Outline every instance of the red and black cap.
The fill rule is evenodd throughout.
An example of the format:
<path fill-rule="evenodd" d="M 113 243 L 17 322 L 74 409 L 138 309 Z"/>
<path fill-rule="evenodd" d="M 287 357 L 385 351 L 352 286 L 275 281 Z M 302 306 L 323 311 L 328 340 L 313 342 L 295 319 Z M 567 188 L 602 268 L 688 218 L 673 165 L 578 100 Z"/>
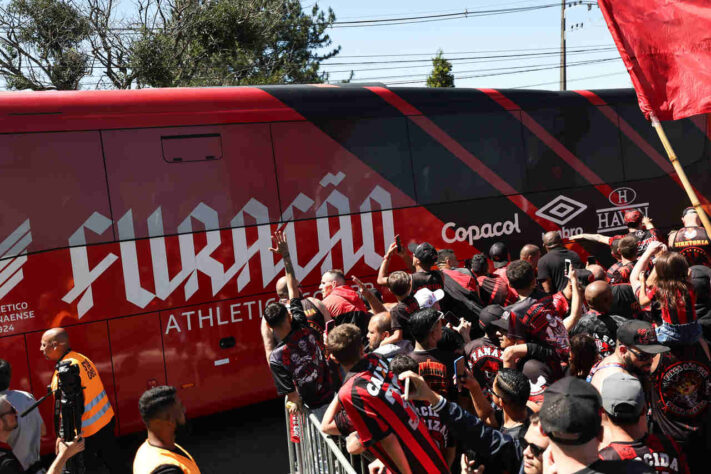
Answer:
<path fill-rule="evenodd" d="M 643 215 L 639 210 L 633 209 L 625 212 L 624 217 L 624 222 L 629 225 L 637 226 L 642 223 Z"/>
<path fill-rule="evenodd" d="M 618 342 L 626 346 L 632 346 L 643 352 L 651 354 L 656 354 L 666 352 L 670 350 L 670 348 L 659 343 L 656 334 L 654 327 L 648 322 L 639 320 L 630 320 L 619 326 L 617 332 L 617 338 Z"/>

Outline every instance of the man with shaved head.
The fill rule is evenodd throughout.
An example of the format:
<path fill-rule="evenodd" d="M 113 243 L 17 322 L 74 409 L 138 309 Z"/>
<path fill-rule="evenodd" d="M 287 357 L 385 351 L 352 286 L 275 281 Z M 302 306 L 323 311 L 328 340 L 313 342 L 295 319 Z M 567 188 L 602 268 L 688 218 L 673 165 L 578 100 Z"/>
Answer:
<path fill-rule="evenodd" d="M 520 259 L 524 260 L 529 262 L 535 271 L 537 271 L 538 262 L 541 256 L 541 251 L 539 247 L 533 244 L 525 244 L 520 251 Z"/>
<path fill-rule="evenodd" d="M 392 342 L 388 342 L 393 332 L 392 317 L 390 313 L 386 312 L 381 312 L 372 316 L 369 322 L 367 338 L 369 343 L 369 350 L 386 358 L 390 359 L 398 354 L 407 354 L 413 350 L 413 345 L 408 339 L 398 339 Z"/>
<path fill-rule="evenodd" d="M 585 299 L 590 310 L 583 315 L 577 324 L 570 333 L 571 336 L 583 333 L 591 336 L 594 338 L 599 351 L 602 357 L 606 357 L 614 353 L 616 347 L 617 329 L 620 324 L 624 323 L 625 319 L 616 315 L 610 315 L 609 313 L 613 300 L 612 290 L 609 284 L 605 281 L 598 280 L 591 283 L 585 288 Z"/>
<path fill-rule="evenodd" d="M 569 281 L 565 273 L 565 261 L 570 259 L 573 269 L 583 268 L 581 260 L 577 253 L 564 247 L 562 241 L 561 234 L 557 231 L 551 231 L 544 234 L 543 239 L 543 245 L 547 252 L 538 262 L 538 274 L 537 278 L 546 292 L 551 294 L 563 290 Z"/>
<path fill-rule="evenodd" d="M 54 328 L 46 331 L 42 336 L 40 350 L 48 360 L 56 362 L 55 371 L 51 383 L 52 390 L 57 390 L 59 385 L 58 372 L 60 365 L 68 364 L 78 367 L 83 394 L 83 412 L 81 420 L 81 426 L 76 429 L 86 441 L 87 465 L 92 469 L 92 457 L 98 457 L 106 466 L 112 474 L 128 472 L 123 460 L 119 452 L 114 433 L 115 418 L 113 410 L 97 369 L 93 362 L 85 356 L 72 350 L 68 333 L 64 328 Z M 58 391 L 54 397 L 60 396 Z"/>

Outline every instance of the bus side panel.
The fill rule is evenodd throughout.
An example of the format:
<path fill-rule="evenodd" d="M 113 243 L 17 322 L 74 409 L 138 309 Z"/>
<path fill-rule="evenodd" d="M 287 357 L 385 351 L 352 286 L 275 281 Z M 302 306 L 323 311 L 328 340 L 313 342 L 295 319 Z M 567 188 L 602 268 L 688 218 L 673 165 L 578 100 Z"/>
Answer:
<path fill-rule="evenodd" d="M 0 357 L 10 363 L 12 372 L 9 389 L 31 392 L 29 372 L 26 350 L 27 350 L 24 335 L 18 335 L 0 338 Z"/>
<path fill-rule="evenodd" d="M 119 423 L 119 430 L 121 434 L 142 430 L 144 426 L 138 410 L 138 400 L 145 390 L 160 385 L 165 385 L 165 367 L 160 329 L 160 320 L 158 312 L 131 317 L 109 320 L 109 329 L 117 397 L 118 401 Z"/>
<path fill-rule="evenodd" d="M 39 133 L 8 135 L 0 135 L 0 235 L 4 240 L 0 246 L 5 250 L 18 243 L 12 253 L 16 255 L 24 250 L 35 251 L 66 246 L 71 235 L 95 213 L 111 218 L 99 134 L 95 132 L 62 132 L 58 133 Z M 100 236 L 94 232 L 86 232 L 82 239 L 88 243 L 104 242 L 113 240 L 113 234 L 109 232 Z M 16 231 L 21 233 L 10 239 L 5 238 Z"/>
<path fill-rule="evenodd" d="M 280 214 L 269 126 L 265 124 L 246 124 L 103 131 L 102 136 L 113 212 L 118 235 L 121 239 L 181 233 L 192 230 L 206 230 L 258 223 L 262 224 L 277 220 Z M 243 222 L 233 224 L 232 220 L 254 199 L 260 203 L 261 215 L 243 218 Z M 133 221 L 133 236 L 119 220 L 130 210 Z"/>
<path fill-rule="evenodd" d="M 115 413 L 117 411 L 111 355 L 109 346 L 108 327 L 107 320 L 88 324 L 82 324 L 66 328 L 69 336 L 72 350 L 82 354 L 89 358 L 95 365 Z M 51 382 L 55 363 L 47 360 L 39 349 L 43 332 L 34 332 L 27 334 L 28 357 L 30 362 L 30 375 L 34 396 L 38 399 L 46 394 L 46 388 Z M 47 434 L 42 440 L 43 452 L 47 452 L 54 447 L 56 437 L 53 424 L 53 400 L 51 396 L 40 408 L 45 423 L 47 427 Z"/>
<path fill-rule="evenodd" d="M 265 357 L 260 334 L 260 317 L 267 303 L 274 300 L 274 295 L 270 294 L 204 304 L 171 310 L 161 311 L 160 315 L 164 346 L 168 384 L 176 387 L 186 407 L 189 416 L 200 416 L 276 397 L 276 393 Z"/>

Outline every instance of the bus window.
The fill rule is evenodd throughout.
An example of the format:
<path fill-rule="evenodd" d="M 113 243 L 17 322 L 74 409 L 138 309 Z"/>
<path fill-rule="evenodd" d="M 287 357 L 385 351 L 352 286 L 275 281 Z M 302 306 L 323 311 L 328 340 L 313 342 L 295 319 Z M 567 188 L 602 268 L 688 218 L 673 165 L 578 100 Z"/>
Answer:
<path fill-rule="evenodd" d="M 516 191 L 523 192 L 525 173 L 525 158 L 520 121 L 509 112 L 492 112 L 490 113 L 439 115 L 428 117 L 447 135 L 432 135 L 413 122 L 408 125 L 416 180 L 418 201 L 425 204 L 457 200 L 498 196 L 502 192 L 479 171 L 482 163 Z"/>
<path fill-rule="evenodd" d="M 346 214 L 367 210 L 389 209 L 414 205 L 414 188 L 407 139 L 405 117 L 349 120 L 340 119 L 330 120 L 322 127 L 310 122 L 275 123 L 271 125 L 282 209 L 287 219 Z"/>
<path fill-rule="evenodd" d="M 620 154 L 619 130 L 604 115 L 593 106 L 582 106 L 526 110 L 532 124 L 523 128 L 528 154 L 528 168 L 527 191 L 536 191 L 592 185 L 603 183 L 618 183 L 624 180 Z"/>
<path fill-rule="evenodd" d="M 269 222 L 278 219 L 279 211 L 269 126 L 265 124 L 246 124 L 102 131 L 112 208 L 119 238 L 144 237 L 194 230 L 207 230 L 230 227 L 235 217 L 240 214 L 244 225 Z M 251 201 L 251 212 L 240 212 Z M 133 236 L 127 223 L 133 222 Z M 131 222 L 120 220 L 125 217 Z"/>
<path fill-rule="evenodd" d="M 664 176 L 670 168 L 665 165 L 666 170 L 654 162 L 644 148 L 651 146 L 664 161 L 668 162 L 667 155 L 656 132 L 648 121 L 644 117 L 636 104 L 620 104 L 615 106 L 616 112 L 637 132 L 637 136 L 622 133 L 622 149 L 626 179 L 630 181 Z M 682 164 L 686 167 L 702 160 L 704 156 L 706 140 L 703 130 L 690 119 L 674 121 L 668 121 L 663 123 L 664 130 Z M 703 122 L 703 117 L 694 118 Z"/>
<path fill-rule="evenodd" d="M 16 254 L 25 250 L 36 251 L 67 246 L 67 237 L 71 235 L 95 212 L 110 218 L 110 211 L 99 134 L 95 132 L 61 132 L 0 135 L 0 247 L 4 253 L 14 247 Z M 85 232 L 86 243 L 112 242 L 114 236 L 110 229 L 103 233 Z"/>

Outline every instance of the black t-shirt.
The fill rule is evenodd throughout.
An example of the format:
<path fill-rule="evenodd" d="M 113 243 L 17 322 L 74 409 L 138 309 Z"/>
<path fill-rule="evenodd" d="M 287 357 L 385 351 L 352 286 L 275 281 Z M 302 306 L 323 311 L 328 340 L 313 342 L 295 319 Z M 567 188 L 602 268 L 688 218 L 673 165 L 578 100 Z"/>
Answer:
<path fill-rule="evenodd" d="M 563 290 L 567 284 L 568 280 L 564 274 L 565 270 L 565 259 L 571 260 L 572 268 L 583 268 L 581 260 L 577 253 L 563 247 L 557 247 L 550 250 L 547 254 L 540 258 L 538 265 L 538 280 L 545 280 L 550 279 L 554 288 L 554 292 Z"/>
<path fill-rule="evenodd" d="M 429 387 L 433 390 L 451 400 L 456 400 L 456 389 L 453 382 L 454 368 L 454 361 L 455 357 L 453 353 L 435 348 L 427 351 L 414 351 L 407 355 L 418 363 L 418 372 L 428 383 Z"/>
<path fill-rule="evenodd" d="M 557 379 L 556 375 L 550 365 L 535 359 L 525 359 L 518 362 L 518 369 L 529 379 L 530 391 L 529 400 L 535 403 L 542 403 L 544 390 Z"/>
<path fill-rule="evenodd" d="M 421 288 L 425 287 L 433 291 L 444 288 L 444 283 L 442 273 L 437 270 L 430 270 L 425 272 L 416 272 L 411 275 L 412 279 L 412 294 L 416 293 Z"/>
<path fill-rule="evenodd" d="M 690 267 L 691 273 L 691 282 L 693 286 L 696 299 L 695 309 L 698 321 L 704 331 L 704 335 L 707 340 L 711 340 L 711 268 L 703 265 L 695 265 Z"/>
<path fill-rule="evenodd" d="M 419 310 L 420 308 L 418 301 L 412 296 L 408 296 L 399 302 L 390 310 L 392 327 L 393 331 L 401 329 L 403 338 L 413 342 L 414 340 L 409 328 L 409 319 L 411 314 Z"/>
<path fill-rule="evenodd" d="M 599 460 L 585 468 L 572 474 L 651 474 L 655 474 L 655 470 L 640 461 L 631 460 L 613 461 Z"/>
<path fill-rule="evenodd" d="M 701 433 L 711 398 L 711 365 L 701 345 L 697 344 L 672 346 L 670 351 L 662 354 L 656 370 L 650 375 L 651 385 L 651 395 L 647 400 L 651 400 L 652 418 L 656 432 L 661 431 L 683 446 Z"/>
<path fill-rule="evenodd" d="M 647 320 L 648 318 L 645 312 L 641 309 L 638 301 L 630 284 L 617 284 L 611 286 L 613 297 L 613 302 L 610 309 L 610 313 L 619 315 L 626 319 L 640 319 Z"/>
<path fill-rule="evenodd" d="M 642 461 L 660 473 L 673 474 L 689 474 L 689 468 L 684 454 L 676 443 L 663 435 L 648 434 L 644 438 L 630 442 L 613 442 L 599 451 L 599 457 L 604 460 L 623 460 L 630 459 Z"/>
<path fill-rule="evenodd" d="M 465 347 L 465 354 L 472 373 L 484 390 L 491 390 L 496 375 L 503 366 L 502 356 L 503 350 L 487 337 L 482 337 L 469 342 Z"/>
<path fill-rule="evenodd" d="M 20 474 L 24 473 L 24 470 L 19 462 L 15 456 L 12 452 L 10 447 L 4 443 L 0 448 L 0 474 Z"/>

